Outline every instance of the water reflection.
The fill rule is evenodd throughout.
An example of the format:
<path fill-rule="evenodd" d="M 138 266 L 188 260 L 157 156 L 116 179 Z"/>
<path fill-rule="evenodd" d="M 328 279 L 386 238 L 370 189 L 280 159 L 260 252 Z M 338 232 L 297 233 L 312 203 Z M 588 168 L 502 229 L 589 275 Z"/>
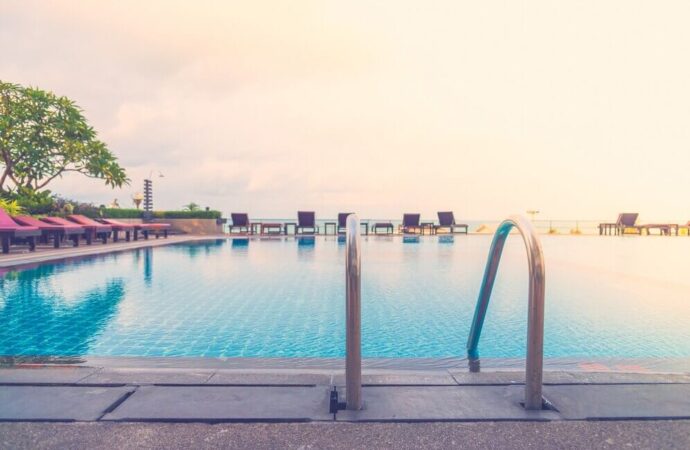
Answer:
<path fill-rule="evenodd" d="M 117 311 L 118 305 L 125 297 L 125 288 L 123 280 L 118 278 L 106 281 L 102 286 L 95 287 L 79 293 L 77 303 L 66 299 L 59 289 L 52 289 L 50 278 L 59 274 L 55 265 L 44 265 L 34 269 L 20 272 L 10 278 L 2 280 L 3 306 L 0 310 L 0 355 L 38 355 L 71 356 L 87 354 L 90 345 L 109 323 Z"/>
<path fill-rule="evenodd" d="M 403 236 L 402 241 L 405 244 L 419 244 L 420 242 L 420 237 L 418 236 Z"/>
<path fill-rule="evenodd" d="M 249 238 L 233 238 L 231 241 L 231 247 L 234 249 L 241 248 L 245 248 L 249 246 Z"/>
<path fill-rule="evenodd" d="M 314 247 L 315 245 L 316 240 L 314 236 L 301 236 L 296 238 L 298 244 L 298 248 L 304 248 L 309 249 Z"/>
<path fill-rule="evenodd" d="M 298 259 L 310 261 L 314 259 L 315 255 L 315 236 L 302 236 L 296 237 L 297 245 L 297 251 Z"/>
<path fill-rule="evenodd" d="M 221 250 L 223 246 L 227 243 L 227 239 L 219 239 L 213 240 L 199 242 L 192 245 L 180 245 L 180 248 L 184 248 L 184 249 L 192 260 L 202 254 L 207 256 L 217 252 Z"/>
<path fill-rule="evenodd" d="M 453 244 L 454 242 L 454 236 L 450 235 L 445 235 L 441 236 L 438 236 L 438 240 L 439 244 Z"/>

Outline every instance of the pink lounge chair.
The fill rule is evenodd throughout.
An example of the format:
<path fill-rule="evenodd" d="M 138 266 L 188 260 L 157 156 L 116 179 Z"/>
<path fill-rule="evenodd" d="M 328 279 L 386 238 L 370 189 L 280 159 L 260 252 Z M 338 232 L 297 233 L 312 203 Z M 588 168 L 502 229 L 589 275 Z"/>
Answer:
<path fill-rule="evenodd" d="M 4 210 L 0 209 L 0 239 L 2 242 L 2 253 L 6 254 L 9 253 L 10 244 L 13 239 L 25 239 L 28 243 L 30 251 L 35 251 L 36 237 L 40 236 L 41 232 L 37 227 L 18 225 Z"/>
<path fill-rule="evenodd" d="M 126 231 L 126 240 L 130 241 L 130 232 L 133 231 L 133 237 L 136 242 L 139 238 L 137 234 L 141 231 L 145 239 L 148 239 L 149 233 L 153 231 L 158 239 L 158 232 L 162 231 L 167 239 L 168 231 L 170 224 L 166 224 L 164 223 L 159 224 L 127 223 L 115 219 L 101 219 L 102 223 L 112 226 L 114 231 L 115 229 Z"/>
<path fill-rule="evenodd" d="M 98 233 L 105 234 L 102 237 L 104 243 L 108 242 L 107 241 L 107 234 L 109 234 L 110 230 L 107 231 L 107 233 L 104 231 L 97 231 L 96 232 L 97 228 L 92 226 L 80 225 L 85 230 L 84 234 L 87 245 L 92 245 L 93 237 L 98 235 Z M 59 217 L 44 217 L 39 220 L 49 224 L 55 225 L 76 226 L 75 222 L 70 221 L 66 219 Z"/>
<path fill-rule="evenodd" d="M 147 226 L 149 232 L 153 231 L 157 240 L 162 231 L 164 238 L 168 238 L 168 233 L 171 227 L 171 224 L 165 223 L 148 223 L 143 225 Z"/>
<path fill-rule="evenodd" d="M 75 247 L 79 245 L 79 237 L 85 233 L 85 229 L 75 224 L 65 225 L 48 224 L 34 217 L 28 216 L 17 216 L 13 219 L 21 225 L 37 227 L 41 232 L 46 243 L 52 236 L 54 248 L 60 248 L 60 242 L 64 239 L 71 239 Z"/>
<path fill-rule="evenodd" d="M 92 238 L 100 236 L 103 243 L 106 244 L 109 236 L 113 229 L 110 225 L 106 225 L 98 222 L 85 216 L 81 215 L 70 215 L 66 217 L 70 221 L 79 225 L 83 227 L 87 230 L 87 233 L 91 234 Z"/>

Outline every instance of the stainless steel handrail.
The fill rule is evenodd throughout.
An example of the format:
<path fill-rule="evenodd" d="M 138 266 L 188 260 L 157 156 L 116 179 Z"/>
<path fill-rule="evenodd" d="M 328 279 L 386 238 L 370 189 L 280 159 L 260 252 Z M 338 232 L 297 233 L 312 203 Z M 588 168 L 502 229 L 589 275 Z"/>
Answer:
<path fill-rule="evenodd" d="M 347 217 L 346 226 L 346 349 L 346 408 L 350 410 L 360 410 L 362 406 L 361 367 L 361 241 L 359 220 L 357 214 L 351 214 Z"/>
<path fill-rule="evenodd" d="M 543 342 L 544 324 L 545 272 L 544 258 L 541 244 L 532 223 L 523 217 L 515 215 L 510 217 L 501 223 L 495 233 L 491 246 L 478 299 L 472 324 L 467 343 L 467 349 L 470 371 L 478 372 L 480 368 L 479 360 L 478 345 L 492 290 L 505 242 L 511 230 L 517 228 L 525 243 L 529 268 L 529 294 L 525 392 L 525 409 L 536 410 L 542 409 Z"/>

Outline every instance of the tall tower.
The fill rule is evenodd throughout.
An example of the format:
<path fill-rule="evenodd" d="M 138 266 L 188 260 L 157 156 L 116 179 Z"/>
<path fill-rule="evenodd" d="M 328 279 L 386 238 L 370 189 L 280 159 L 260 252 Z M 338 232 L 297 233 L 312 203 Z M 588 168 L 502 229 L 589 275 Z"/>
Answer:
<path fill-rule="evenodd" d="M 152 181 L 149 179 L 144 179 L 144 219 L 151 219 L 152 217 L 153 206 L 152 187 Z"/>

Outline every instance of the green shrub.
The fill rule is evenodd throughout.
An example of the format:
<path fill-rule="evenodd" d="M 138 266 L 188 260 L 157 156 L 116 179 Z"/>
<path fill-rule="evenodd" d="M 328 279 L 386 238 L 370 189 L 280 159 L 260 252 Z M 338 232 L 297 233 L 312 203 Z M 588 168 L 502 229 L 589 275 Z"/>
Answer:
<path fill-rule="evenodd" d="M 143 217 L 143 211 L 138 209 L 116 208 L 105 208 L 103 211 L 103 216 L 107 218 L 120 219 L 139 219 Z"/>
<path fill-rule="evenodd" d="M 153 217 L 159 219 L 216 219 L 221 218 L 221 212 L 213 210 L 205 211 L 207 210 L 199 210 L 195 211 L 153 211 Z"/>
<path fill-rule="evenodd" d="M 8 215 L 15 216 L 23 213 L 23 208 L 18 204 L 17 200 L 7 200 L 0 197 L 0 209 L 4 210 Z"/>

